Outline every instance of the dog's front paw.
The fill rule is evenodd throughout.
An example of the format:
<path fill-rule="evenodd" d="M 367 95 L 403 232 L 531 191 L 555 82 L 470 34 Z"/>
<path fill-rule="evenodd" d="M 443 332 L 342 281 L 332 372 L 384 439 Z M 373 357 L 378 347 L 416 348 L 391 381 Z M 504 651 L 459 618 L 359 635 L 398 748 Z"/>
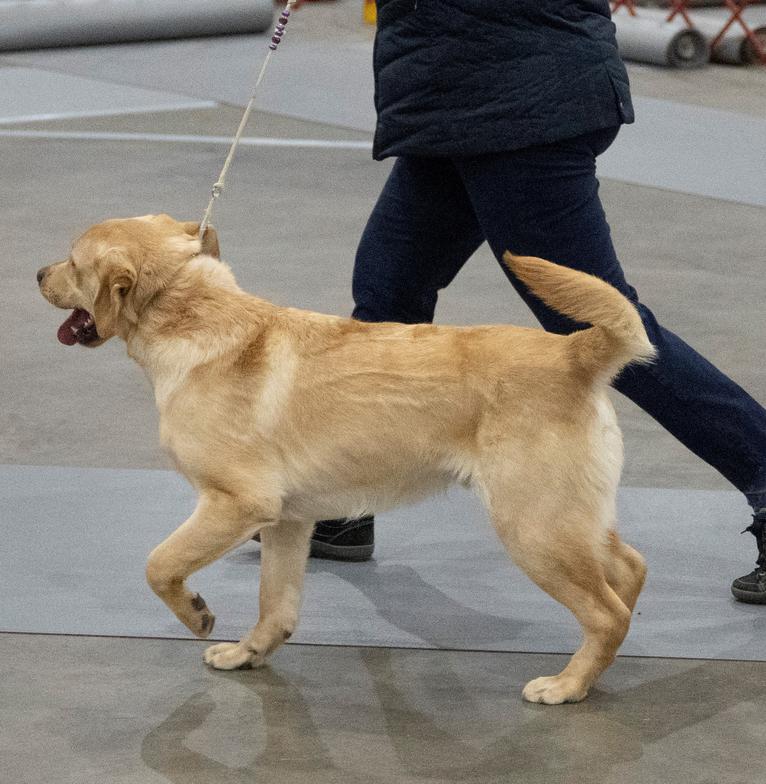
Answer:
<path fill-rule="evenodd" d="M 260 666 L 264 663 L 264 657 L 241 642 L 239 643 L 222 643 L 211 646 L 204 651 L 203 658 L 204 662 L 215 669 L 230 670 L 241 668 L 254 668 Z"/>
<path fill-rule="evenodd" d="M 558 675 L 538 678 L 527 683 L 522 693 L 523 698 L 530 702 L 547 704 L 552 705 L 557 704 L 579 702 L 587 696 L 588 691 L 578 679 L 571 677 Z"/>

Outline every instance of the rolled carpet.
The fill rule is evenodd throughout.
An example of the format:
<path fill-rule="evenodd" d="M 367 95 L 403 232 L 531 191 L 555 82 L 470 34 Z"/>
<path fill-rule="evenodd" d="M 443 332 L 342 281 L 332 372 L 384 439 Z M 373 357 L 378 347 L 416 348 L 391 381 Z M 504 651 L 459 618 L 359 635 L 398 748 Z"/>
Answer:
<path fill-rule="evenodd" d="M 689 28 L 682 20 L 669 22 L 645 15 L 642 10 L 637 16 L 617 12 L 613 16 L 620 55 L 627 60 L 663 65 L 678 68 L 697 68 L 709 63 L 709 48 L 707 40 L 701 32 Z"/>
<path fill-rule="evenodd" d="M 271 0 L 0 0 L 0 51 L 200 36 L 262 32 L 271 26 L 274 10 Z"/>

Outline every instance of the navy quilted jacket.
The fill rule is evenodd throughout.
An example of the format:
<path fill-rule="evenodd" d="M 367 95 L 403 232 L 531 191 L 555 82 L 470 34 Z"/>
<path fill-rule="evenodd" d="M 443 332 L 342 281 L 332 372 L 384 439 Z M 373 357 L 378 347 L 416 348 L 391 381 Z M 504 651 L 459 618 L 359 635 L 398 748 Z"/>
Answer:
<path fill-rule="evenodd" d="M 634 121 L 627 74 L 618 54 L 608 0 L 378 0 L 378 26 L 374 51 L 375 99 L 378 116 L 373 155 L 378 159 L 394 155 L 454 156 L 503 151 L 565 139 L 591 131 Z"/>

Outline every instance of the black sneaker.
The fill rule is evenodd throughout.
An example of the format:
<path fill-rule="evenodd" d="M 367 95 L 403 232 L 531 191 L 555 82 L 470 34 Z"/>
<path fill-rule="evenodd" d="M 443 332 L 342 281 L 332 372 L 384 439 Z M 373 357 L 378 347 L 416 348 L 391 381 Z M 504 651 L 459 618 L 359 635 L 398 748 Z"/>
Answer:
<path fill-rule="evenodd" d="M 311 557 L 347 561 L 366 561 L 372 557 L 374 549 L 374 516 L 368 516 L 357 519 L 342 519 L 318 521 L 312 535 L 310 553 Z M 253 539 L 260 542 L 260 535 L 256 534 Z"/>
<path fill-rule="evenodd" d="M 751 532 L 756 538 L 759 553 L 756 568 L 750 573 L 734 580 L 731 587 L 732 593 L 737 600 L 745 603 L 766 604 L 766 529 L 766 508 L 762 508 L 753 515 L 753 522 L 745 531 Z"/>
<path fill-rule="evenodd" d="M 374 548 L 374 516 L 368 516 L 357 519 L 343 519 L 318 521 L 312 536 L 310 555 L 317 558 L 351 561 L 366 561 L 372 557 Z"/>

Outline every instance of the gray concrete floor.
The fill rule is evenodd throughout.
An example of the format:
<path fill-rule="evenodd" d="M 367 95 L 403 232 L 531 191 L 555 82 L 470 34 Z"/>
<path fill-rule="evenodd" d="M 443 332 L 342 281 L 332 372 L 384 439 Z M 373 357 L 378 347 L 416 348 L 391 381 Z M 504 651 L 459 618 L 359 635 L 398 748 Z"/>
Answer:
<path fill-rule="evenodd" d="M 283 647 L 266 669 L 228 673 L 208 671 L 201 662 L 203 643 L 183 641 L 0 635 L 0 698 L 13 727 L 0 733 L 1 783 L 54 782 L 58 784 L 208 784 L 270 781 L 274 784 L 476 782 L 514 781 L 529 784 L 756 784 L 764 771 L 763 716 L 766 706 L 766 663 L 619 658 L 586 703 L 552 709 L 520 702 L 519 693 L 525 680 L 563 665 L 559 656 L 300 646 Z"/>
<path fill-rule="evenodd" d="M 619 658 L 587 703 L 555 709 L 525 705 L 518 696 L 525 679 L 560 666 L 561 658 L 533 655 L 286 646 L 263 672 L 211 673 L 201 665 L 202 645 L 194 642 L 1 634 L 0 639 L 0 783 L 88 782 L 355 782 L 496 781 L 541 782 L 748 784 L 762 780 L 764 767 L 764 664 Z M 168 462 L 157 447 L 156 418 L 147 383 L 115 341 L 96 353 L 65 349 L 54 339 L 59 317 L 40 299 L 33 276 L 38 267 L 63 256 L 77 233 L 101 218 L 163 210 L 188 220 L 200 216 L 226 150 L 221 146 L 137 142 L 28 140 L 0 138 L 0 164 L 4 181 L 0 353 L 0 463 L 165 468 Z M 763 208 L 606 181 L 602 193 L 618 249 L 630 279 L 661 319 L 766 404 L 763 303 Z M 242 149 L 217 216 L 224 254 L 246 288 L 284 303 L 344 314 L 351 309 L 349 282 L 355 246 L 389 166 L 358 150 Z M 675 73 L 637 66 L 630 68 L 636 93 L 766 118 L 766 69 L 712 68 L 702 72 Z M 648 487 L 727 488 L 727 484 L 628 402 L 617 400 L 628 452 L 624 484 Z M 483 248 L 440 300 L 438 319 L 451 323 L 532 322 Z M 240 109 L 222 108 L 28 124 L 29 128 L 227 135 L 236 127 Z M 370 40 L 351 3 L 321 4 L 296 16 L 291 34 L 323 41 L 331 33 L 347 45 Z M 366 133 L 263 113 L 254 117 L 252 135 L 364 140 Z M 67 53 L 49 57 L 49 68 L 67 71 Z M 101 57 L 108 70 L 111 49 Z"/>

